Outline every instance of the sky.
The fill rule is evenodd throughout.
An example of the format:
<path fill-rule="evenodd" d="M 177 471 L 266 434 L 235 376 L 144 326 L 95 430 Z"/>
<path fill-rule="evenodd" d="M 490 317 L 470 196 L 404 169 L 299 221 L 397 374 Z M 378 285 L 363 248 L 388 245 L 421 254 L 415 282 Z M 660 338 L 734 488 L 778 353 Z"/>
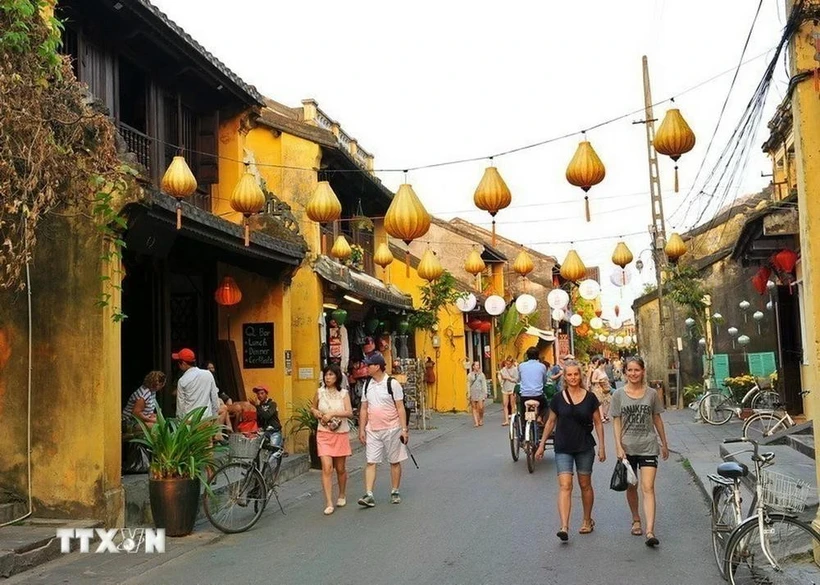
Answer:
<path fill-rule="evenodd" d="M 296 108 L 308 97 L 374 156 L 377 169 L 399 169 L 490 155 L 590 128 L 605 120 L 638 112 L 586 133 L 607 169 L 605 181 L 589 190 L 592 222 L 584 221 L 583 191 L 568 184 L 563 176 L 581 135 L 493 159 L 513 194 L 513 203 L 496 217 L 498 233 L 562 260 L 573 245 L 587 266 L 600 266 L 605 319 L 617 303 L 623 317 L 629 317 L 631 301 L 655 275 L 648 267 L 622 290 L 609 284 L 612 252 L 620 236 L 646 265 L 651 265 L 648 231 L 651 217 L 645 126 L 632 123 L 643 119 L 642 54 L 648 57 L 654 103 L 673 98 L 698 138 L 695 148 L 679 160 L 681 193 L 673 193 L 673 162 L 661 156 L 660 171 L 667 233 L 684 231 L 711 218 L 719 204 L 730 202 L 701 193 L 696 177 L 700 165 L 707 173 L 714 165 L 752 95 L 783 29 L 783 0 L 764 0 L 720 126 L 714 131 L 758 6 L 756 0 L 508 1 L 417 0 L 413 2 L 315 0 L 305 3 L 258 0 L 151 0 L 164 12 L 247 82 L 272 99 Z M 473 205 L 473 194 L 489 158 L 474 162 L 412 171 L 406 177 L 428 210 L 443 220 L 459 216 L 489 229 L 490 216 Z M 787 75 L 781 62 L 744 176 L 729 198 L 755 192 L 768 185 L 771 166 L 759 147 L 767 136 L 766 123 L 785 93 Z M 380 179 L 394 191 L 404 180 L 403 173 L 379 172 Z M 654 107 L 658 121 L 670 106 L 668 101 Z"/>

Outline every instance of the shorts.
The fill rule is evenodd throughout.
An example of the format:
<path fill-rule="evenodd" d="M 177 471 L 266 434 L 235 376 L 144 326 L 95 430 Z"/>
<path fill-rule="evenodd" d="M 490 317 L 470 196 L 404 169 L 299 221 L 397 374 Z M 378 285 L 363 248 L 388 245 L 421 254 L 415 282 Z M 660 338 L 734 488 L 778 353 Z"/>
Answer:
<path fill-rule="evenodd" d="M 656 455 L 651 456 L 631 455 L 626 455 L 627 459 L 631 466 L 633 471 L 637 473 L 638 467 L 651 467 L 658 468 L 658 456 Z"/>
<path fill-rule="evenodd" d="M 573 474 L 573 466 L 579 475 L 591 475 L 595 456 L 594 448 L 589 450 L 577 453 L 565 453 L 555 452 L 555 462 L 558 475 L 565 474 Z"/>
<path fill-rule="evenodd" d="M 366 431 L 366 444 L 365 449 L 367 462 L 376 464 L 381 462 L 386 458 L 388 462 L 392 464 L 402 462 L 408 458 L 407 450 L 401 442 L 401 428 L 397 427 L 393 429 L 379 430 L 375 431 L 368 429 Z"/>

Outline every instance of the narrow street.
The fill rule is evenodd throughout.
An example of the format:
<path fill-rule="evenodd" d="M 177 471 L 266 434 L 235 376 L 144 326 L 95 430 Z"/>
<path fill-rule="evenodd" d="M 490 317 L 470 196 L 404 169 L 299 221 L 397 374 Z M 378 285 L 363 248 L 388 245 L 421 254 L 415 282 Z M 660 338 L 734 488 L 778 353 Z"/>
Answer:
<path fill-rule="evenodd" d="M 356 584 L 361 583 L 421 584 L 564 583 L 721 583 L 711 554 L 708 511 L 699 490 L 675 453 L 660 467 L 658 490 L 660 510 L 657 532 L 662 544 L 656 551 L 645 546 L 643 538 L 629 535 L 630 517 L 623 496 L 607 489 L 613 463 L 611 437 L 607 436 L 610 460 L 595 467 L 594 484 L 596 489 L 595 532 L 579 536 L 580 500 L 576 492 L 569 543 L 562 545 L 554 535 L 558 525 L 555 502 L 556 484 L 551 450 L 530 476 L 523 459 L 513 464 L 498 411 L 493 413 L 481 429 L 468 424 L 413 452 L 422 469 L 405 466 L 401 505 L 388 504 L 387 469 L 380 469 L 376 488 L 377 507 L 361 510 L 355 503 L 361 491 L 361 472 L 352 475 L 348 506 L 325 518 L 318 473 L 310 472 L 311 496 L 291 500 L 284 517 L 273 505 L 249 533 L 224 536 L 159 566 L 155 556 L 153 568 L 135 566 L 131 555 L 106 556 L 77 555 L 8 581 L 12 583 L 100 582 L 197 584 L 210 583 Z M 192 538 L 212 528 L 201 524 Z M 173 553 L 174 539 L 168 541 L 168 553 Z"/>

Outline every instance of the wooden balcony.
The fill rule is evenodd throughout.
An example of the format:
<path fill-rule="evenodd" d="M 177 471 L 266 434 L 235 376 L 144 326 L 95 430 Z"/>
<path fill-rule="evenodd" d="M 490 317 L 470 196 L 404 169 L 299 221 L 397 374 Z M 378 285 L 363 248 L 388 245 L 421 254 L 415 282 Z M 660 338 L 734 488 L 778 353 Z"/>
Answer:
<path fill-rule="evenodd" d="M 374 258 L 373 236 L 370 232 L 359 231 L 354 231 L 348 232 L 338 231 L 339 235 L 344 235 L 351 246 L 356 245 L 362 248 L 362 256 L 361 260 L 354 263 L 349 259 L 344 263 L 352 269 L 357 270 L 366 274 L 376 277 Z M 332 227 L 321 226 L 321 253 L 329 257 L 336 238 Z"/>

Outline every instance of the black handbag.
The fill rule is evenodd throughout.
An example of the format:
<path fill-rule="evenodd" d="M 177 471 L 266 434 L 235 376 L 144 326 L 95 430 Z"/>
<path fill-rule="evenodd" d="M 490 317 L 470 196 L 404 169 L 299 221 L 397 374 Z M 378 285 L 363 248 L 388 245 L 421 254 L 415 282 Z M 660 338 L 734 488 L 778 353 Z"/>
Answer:
<path fill-rule="evenodd" d="M 621 459 L 618 459 L 614 468 L 610 483 L 610 489 L 620 492 L 626 491 L 628 487 L 627 472 L 626 466 Z"/>

